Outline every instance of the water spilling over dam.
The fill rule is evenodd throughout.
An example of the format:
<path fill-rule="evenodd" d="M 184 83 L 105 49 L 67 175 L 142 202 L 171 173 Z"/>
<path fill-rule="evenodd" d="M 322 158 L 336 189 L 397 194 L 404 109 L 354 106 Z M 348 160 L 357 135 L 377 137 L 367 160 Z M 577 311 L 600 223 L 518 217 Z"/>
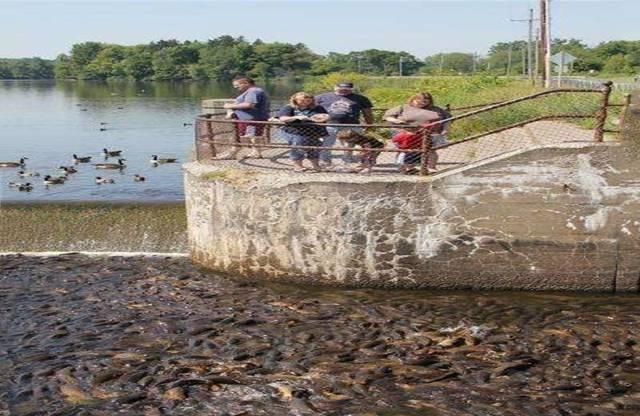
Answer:
<path fill-rule="evenodd" d="M 45 202 L 24 204 L 25 203 L 2 203 L 0 210 L 0 252 L 45 251 L 62 252 L 67 251 L 114 252 L 156 252 L 187 253 L 186 217 L 183 203 L 82 203 L 78 202 L 56 203 Z"/>

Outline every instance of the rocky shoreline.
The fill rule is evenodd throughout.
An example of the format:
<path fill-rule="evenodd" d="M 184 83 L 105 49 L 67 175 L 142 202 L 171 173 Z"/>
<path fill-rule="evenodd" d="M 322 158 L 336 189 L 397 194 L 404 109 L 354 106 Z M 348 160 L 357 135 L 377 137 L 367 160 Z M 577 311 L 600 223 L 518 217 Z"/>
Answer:
<path fill-rule="evenodd" d="M 54 257 L 0 256 L 0 394 L 0 415 L 206 415 L 536 415 L 636 415 L 640 412 L 639 307 L 635 296 L 579 296 L 551 294 L 342 290 L 261 285 L 254 282 L 233 280 L 196 269 L 187 258 L 137 257 L 91 257 L 74 254 Z"/>

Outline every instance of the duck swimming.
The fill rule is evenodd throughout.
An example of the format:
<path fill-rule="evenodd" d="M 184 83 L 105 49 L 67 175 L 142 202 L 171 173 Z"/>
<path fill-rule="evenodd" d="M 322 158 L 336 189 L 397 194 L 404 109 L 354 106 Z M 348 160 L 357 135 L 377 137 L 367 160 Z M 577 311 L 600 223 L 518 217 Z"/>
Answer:
<path fill-rule="evenodd" d="M 126 165 L 122 162 L 126 160 L 121 158 L 119 160 L 118 158 L 118 163 L 101 163 L 95 164 L 96 169 L 122 169 L 126 167 Z"/>
<path fill-rule="evenodd" d="M 133 178 L 135 182 L 141 182 L 145 181 L 146 178 L 143 176 L 141 176 L 137 174 L 135 174 Z"/>
<path fill-rule="evenodd" d="M 0 162 L 0 167 L 25 167 L 26 163 L 24 161 L 29 159 L 27 157 L 23 157 L 17 162 Z"/>
<path fill-rule="evenodd" d="M 158 158 L 158 156 L 156 155 L 152 155 L 152 157 L 149 163 L 156 164 L 175 163 L 177 162 L 177 158 Z"/>
<path fill-rule="evenodd" d="M 98 176 L 95 178 L 96 184 L 113 184 L 115 183 L 114 179 L 110 178 L 105 178 Z"/>
<path fill-rule="evenodd" d="M 122 150 L 114 150 L 110 151 L 106 148 L 103 148 L 103 153 L 105 157 L 111 157 L 120 156 L 122 152 Z"/>
<path fill-rule="evenodd" d="M 76 163 L 86 163 L 90 162 L 92 157 L 91 156 L 79 157 L 75 154 L 73 154 L 73 162 Z"/>
<path fill-rule="evenodd" d="M 60 184 L 64 184 L 67 179 L 65 176 L 55 177 L 50 176 L 52 175 L 45 175 L 43 179 L 44 184 L 47 185 Z"/>
<path fill-rule="evenodd" d="M 34 188 L 33 187 L 30 182 L 24 183 L 9 182 L 9 186 L 12 187 L 17 188 L 19 192 L 20 191 L 24 191 L 28 192 L 32 190 Z"/>
<path fill-rule="evenodd" d="M 39 177 L 40 175 L 40 173 L 33 171 L 28 171 L 20 170 L 16 173 L 21 177 Z"/>
<path fill-rule="evenodd" d="M 76 173 L 79 172 L 74 167 L 68 166 L 60 166 L 59 169 L 63 171 L 65 175 Z"/>

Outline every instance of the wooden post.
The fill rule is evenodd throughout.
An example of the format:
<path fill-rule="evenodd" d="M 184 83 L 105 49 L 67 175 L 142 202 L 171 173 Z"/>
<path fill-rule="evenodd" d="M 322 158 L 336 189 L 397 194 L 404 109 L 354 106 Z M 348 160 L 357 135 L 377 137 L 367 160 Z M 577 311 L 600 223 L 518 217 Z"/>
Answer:
<path fill-rule="evenodd" d="M 596 124 L 594 130 L 594 141 L 599 142 L 603 141 L 604 132 L 604 128 L 607 116 L 607 108 L 609 104 L 609 98 L 612 88 L 612 81 L 608 81 L 603 84 L 601 92 L 602 95 L 600 108 L 597 111 L 595 116 L 596 120 Z"/>

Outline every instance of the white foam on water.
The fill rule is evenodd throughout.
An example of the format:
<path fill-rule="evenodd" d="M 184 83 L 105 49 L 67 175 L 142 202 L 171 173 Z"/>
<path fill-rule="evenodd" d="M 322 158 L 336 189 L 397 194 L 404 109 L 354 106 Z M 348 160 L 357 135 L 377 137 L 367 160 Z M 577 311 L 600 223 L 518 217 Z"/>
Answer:
<path fill-rule="evenodd" d="M 182 253 L 170 252 L 166 253 L 160 252 L 119 252 L 111 251 L 101 252 L 79 251 L 65 251 L 63 252 L 49 251 L 43 252 L 0 252 L 0 256 L 7 256 L 18 255 L 36 257 L 52 257 L 65 255 L 78 254 L 93 257 L 175 257 L 179 258 L 184 257 L 188 257 L 190 253 Z"/>

